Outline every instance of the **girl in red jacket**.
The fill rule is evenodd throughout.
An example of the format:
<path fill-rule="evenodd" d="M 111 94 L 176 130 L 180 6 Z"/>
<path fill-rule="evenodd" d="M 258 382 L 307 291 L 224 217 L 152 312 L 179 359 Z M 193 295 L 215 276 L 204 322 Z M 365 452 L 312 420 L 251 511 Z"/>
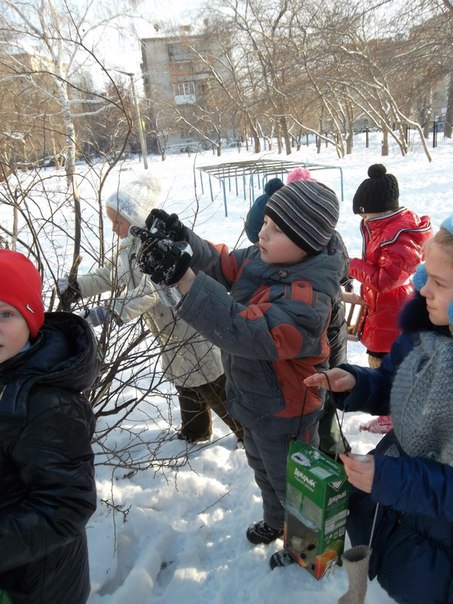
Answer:
<path fill-rule="evenodd" d="M 369 178 L 360 184 L 353 198 L 353 212 L 360 215 L 362 219 L 360 226 L 363 241 L 362 246 L 362 258 L 355 258 L 350 261 L 349 276 L 361 282 L 360 294 L 367 305 L 359 330 L 360 341 L 367 349 L 369 367 L 378 368 L 383 357 L 389 350 L 400 332 L 397 319 L 400 309 L 413 293 L 410 277 L 422 260 L 422 247 L 432 234 L 429 216 L 419 216 L 413 212 L 399 205 L 399 189 L 396 177 L 388 173 L 382 163 L 369 166 L 368 173 Z M 388 432 L 392 426 L 390 418 L 382 416 L 360 428 L 380 433 Z"/>

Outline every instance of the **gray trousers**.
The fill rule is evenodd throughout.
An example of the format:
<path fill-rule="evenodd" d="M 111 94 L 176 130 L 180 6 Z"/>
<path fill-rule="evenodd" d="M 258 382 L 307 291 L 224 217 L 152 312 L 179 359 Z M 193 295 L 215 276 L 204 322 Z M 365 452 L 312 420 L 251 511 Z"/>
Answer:
<path fill-rule="evenodd" d="M 286 466 L 290 440 L 296 436 L 305 443 L 318 446 L 319 442 L 318 429 L 318 421 L 321 411 L 316 411 L 303 417 L 287 418 L 268 417 L 258 422 L 251 428 L 244 428 L 244 442 L 248 463 L 254 472 L 255 480 L 261 491 L 263 503 L 263 519 L 271 527 L 277 529 L 283 528 L 286 492 Z"/>

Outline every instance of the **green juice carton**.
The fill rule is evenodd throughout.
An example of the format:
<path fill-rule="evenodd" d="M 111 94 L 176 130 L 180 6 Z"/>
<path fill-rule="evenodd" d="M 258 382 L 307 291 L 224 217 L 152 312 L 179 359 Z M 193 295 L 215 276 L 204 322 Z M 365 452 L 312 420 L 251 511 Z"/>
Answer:
<path fill-rule="evenodd" d="M 304 567 L 318 580 L 332 570 L 343 552 L 344 548 L 346 518 L 348 513 L 348 484 L 344 466 L 312 446 L 293 440 L 290 444 L 287 467 L 286 502 L 284 537 L 285 546 L 300 566 Z"/>

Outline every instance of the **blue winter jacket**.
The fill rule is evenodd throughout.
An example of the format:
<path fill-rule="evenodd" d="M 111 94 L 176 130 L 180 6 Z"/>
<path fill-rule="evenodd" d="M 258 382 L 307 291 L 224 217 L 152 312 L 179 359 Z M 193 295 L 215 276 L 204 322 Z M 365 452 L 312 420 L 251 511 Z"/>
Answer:
<path fill-rule="evenodd" d="M 381 585 L 395 601 L 401 604 L 438 604 L 453 603 L 453 467 L 420 457 L 407 457 L 392 431 L 381 440 L 373 452 L 375 460 L 375 474 L 371 495 L 355 490 L 350 499 L 350 513 L 347 527 L 352 545 L 368 544 L 376 503 L 379 503 L 376 525 L 373 536 L 369 575 L 372 580 L 376 575 Z M 426 329 L 448 335 L 448 328 L 435 327 L 429 320 L 424 299 L 418 295 L 405 306 L 401 319 L 403 332 L 384 359 L 381 368 L 376 370 L 344 364 L 340 366 L 355 375 L 357 384 L 351 393 L 337 396 L 337 406 L 346 411 L 363 411 L 378 415 L 390 414 L 389 400 L 393 379 L 399 365 L 417 343 L 419 332 Z M 446 379 L 451 379 L 452 368 L 446 368 Z"/>
<path fill-rule="evenodd" d="M 178 309 L 178 315 L 221 349 L 223 363 L 227 380 L 227 400 L 231 415 L 247 427 L 269 416 L 288 418 L 308 414 L 321 408 L 321 402 L 317 393 L 305 386 L 302 380 L 326 365 L 329 354 L 326 332 L 333 304 L 337 298 L 339 287 L 339 272 L 342 260 L 338 254 L 329 255 L 326 250 L 295 265 L 277 265 L 267 264 L 261 260 L 259 250 L 254 246 L 229 252 L 226 246 L 213 246 L 187 229 L 186 237 L 194 251 L 192 268 L 198 273 L 194 283 Z"/>

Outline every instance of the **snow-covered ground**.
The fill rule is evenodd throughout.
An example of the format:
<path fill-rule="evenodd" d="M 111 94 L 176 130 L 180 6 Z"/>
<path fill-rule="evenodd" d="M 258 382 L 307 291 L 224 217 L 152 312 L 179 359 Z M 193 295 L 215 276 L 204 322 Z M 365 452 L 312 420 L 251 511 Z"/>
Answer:
<path fill-rule="evenodd" d="M 89 604 L 180 604 L 286 604 L 300 602 L 311 604 L 329 604 L 336 601 L 348 588 L 345 570 L 339 567 L 330 575 L 318 582 L 306 571 L 296 565 L 283 569 L 270 570 L 268 560 L 271 554 L 282 546 L 281 540 L 267 546 L 252 547 L 245 537 L 246 526 L 262 517 L 260 495 L 243 450 L 236 448 L 236 440 L 214 416 L 214 435 L 211 442 L 189 447 L 188 463 L 175 471 L 156 472 L 149 470 L 125 477 L 123 471 L 112 475 L 112 468 L 97 465 L 98 508 L 88 527 L 92 588 Z M 317 155 L 313 145 L 287 157 L 265 152 L 264 158 L 325 164 L 342 168 L 344 183 L 344 196 L 338 228 L 353 258 L 361 253 L 359 218 L 351 213 L 352 197 L 357 187 L 367 176 L 367 167 L 373 163 L 383 163 L 399 180 L 401 203 L 421 214 L 429 214 L 436 230 L 444 218 L 452 212 L 452 175 L 453 143 L 440 140 L 437 149 L 430 149 L 434 160 L 429 164 L 418 143 L 414 143 L 408 156 L 402 157 L 395 148 L 388 157 L 381 158 L 377 138 L 367 150 L 362 134 L 355 141 L 354 155 L 339 160 L 332 149 L 324 149 Z M 162 206 L 169 211 L 175 211 L 190 225 L 195 209 L 195 185 L 199 205 L 196 232 L 214 242 L 247 245 L 242 224 L 250 204 L 249 196 L 244 200 L 241 180 L 237 196 L 234 181 L 230 192 L 227 186 L 228 217 L 225 216 L 223 195 L 218 182 L 212 179 L 212 201 L 207 176 L 203 177 L 203 194 L 197 166 L 258 158 L 242 148 L 241 153 L 229 148 L 220 159 L 207 152 L 197 156 L 171 155 L 165 162 L 150 157 L 150 170 L 160 176 L 164 189 Z M 371 417 L 365 414 L 345 414 L 344 431 L 355 452 L 364 454 L 378 441 L 378 436 L 359 432 L 359 424 Z M 317 179 L 331 186 L 340 197 L 340 169 L 314 172 Z M 368 585 L 367 604 L 384 604 L 392 601 L 374 580 Z M 349 342 L 349 362 L 366 365 L 365 351 L 361 343 Z M 161 454 L 172 457 L 186 449 L 186 445 L 175 439 L 165 443 Z M 121 177 L 129 177 L 129 170 L 141 168 L 137 160 L 124 165 Z M 180 409 L 174 399 L 173 416 L 177 424 Z M 128 509 L 126 517 L 120 510 Z"/>
<path fill-rule="evenodd" d="M 245 538 L 245 530 L 250 523 L 261 518 L 261 499 L 243 450 L 236 449 L 235 438 L 214 417 L 214 434 L 211 443 L 190 447 L 189 463 L 174 473 L 168 471 L 163 475 L 149 470 L 125 479 L 117 475 L 112 482 L 111 471 L 101 466 L 97 468 L 99 500 L 107 499 L 129 510 L 127 520 L 101 503 L 88 528 L 92 584 L 91 604 L 121 604 L 126 601 L 136 604 L 178 604 L 182 599 L 187 604 L 250 604 L 287 604 L 299 601 L 314 604 L 329 604 L 336 601 L 347 589 L 347 577 L 343 568 L 337 567 L 331 575 L 318 582 L 305 570 L 297 566 L 271 571 L 268 565 L 269 556 L 282 545 L 281 540 L 268 546 L 252 547 Z M 371 163 L 381 162 L 399 179 L 401 204 L 421 213 L 430 215 L 435 228 L 453 211 L 451 170 L 453 155 L 453 144 L 442 141 L 432 152 L 433 160 L 430 164 L 416 143 L 407 157 L 402 157 L 396 149 L 386 158 L 380 156 L 378 139 L 370 149 L 365 148 L 364 139 L 359 137 L 352 156 L 338 160 L 332 150 L 323 148 L 319 156 L 312 145 L 287 158 L 266 152 L 262 157 L 323 164 L 341 167 L 344 181 L 344 196 L 338 228 L 352 257 L 361 254 L 359 218 L 351 213 L 351 199 L 357 187 L 367 175 L 367 168 Z M 195 208 L 194 182 L 199 205 L 196 231 L 211 241 L 247 245 L 242 229 L 250 201 L 247 188 L 245 200 L 240 179 L 238 197 L 234 179 L 227 189 L 228 217 L 225 217 L 223 193 L 217 181 L 212 179 L 213 202 L 207 177 L 203 176 L 203 195 L 198 166 L 256 158 L 242 149 L 240 153 L 229 149 L 220 159 L 207 152 L 198 156 L 169 156 L 165 163 L 154 157 L 149 166 L 162 180 L 165 191 L 163 207 L 176 212 L 190 224 Z M 359 432 L 359 424 L 370 417 L 365 414 L 346 414 L 344 421 L 345 432 L 354 452 L 364 453 L 372 447 L 380 437 Z M 392 601 L 374 580 L 368 587 L 366 604 L 384 604 Z M 334 188 L 340 196 L 340 170 L 334 169 L 313 173 L 317 178 Z M 364 349 L 360 343 L 349 342 L 349 362 L 366 365 Z M 176 455 L 186 446 L 173 439 L 166 444 L 165 454 Z M 174 418 L 178 417 L 178 403 L 174 400 Z"/>

